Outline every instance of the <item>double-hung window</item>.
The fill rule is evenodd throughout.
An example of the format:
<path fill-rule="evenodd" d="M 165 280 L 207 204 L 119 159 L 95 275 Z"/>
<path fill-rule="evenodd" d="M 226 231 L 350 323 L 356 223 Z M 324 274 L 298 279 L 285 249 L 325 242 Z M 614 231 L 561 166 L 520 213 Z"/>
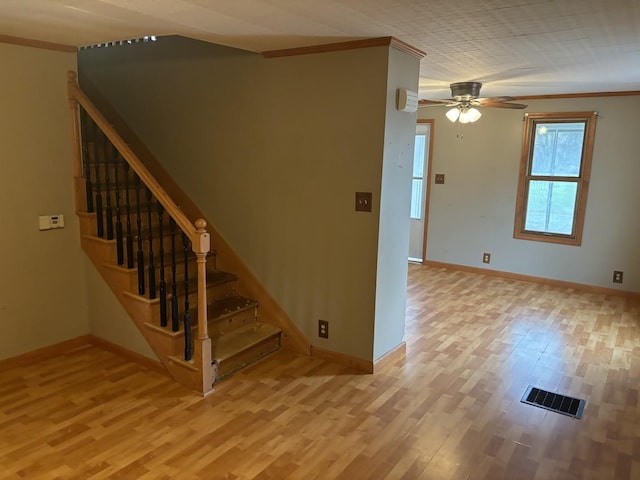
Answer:
<path fill-rule="evenodd" d="M 574 112 L 572 113 L 550 113 L 528 114 L 525 120 L 514 232 L 514 238 L 577 245 L 581 244 L 588 188 L 596 120 L 596 112 Z"/>

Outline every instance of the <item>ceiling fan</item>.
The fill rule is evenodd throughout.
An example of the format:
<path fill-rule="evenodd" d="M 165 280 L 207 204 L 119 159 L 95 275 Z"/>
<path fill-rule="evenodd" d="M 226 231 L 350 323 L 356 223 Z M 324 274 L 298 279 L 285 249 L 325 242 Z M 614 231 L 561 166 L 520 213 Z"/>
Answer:
<path fill-rule="evenodd" d="M 508 102 L 515 100 L 513 97 L 505 96 L 478 98 L 482 86 L 481 82 L 459 82 L 450 84 L 452 98 L 440 100 L 424 100 L 420 103 L 424 106 L 446 106 L 453 107 L 445 114 L 451 122 L 470 123 L 477 121 L 481 117 L 481 113 L 474 107 L 506 108 L 509 109 L 524 109 L 528 105 Z"/>

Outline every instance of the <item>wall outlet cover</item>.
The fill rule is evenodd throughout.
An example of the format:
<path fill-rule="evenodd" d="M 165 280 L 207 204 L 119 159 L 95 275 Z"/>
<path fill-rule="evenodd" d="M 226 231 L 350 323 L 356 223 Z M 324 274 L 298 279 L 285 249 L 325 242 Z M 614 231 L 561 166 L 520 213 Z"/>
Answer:
<path fill-rule="evenodd" d="M 318 323 L 318 337 L 328 339 L 329 335 L 329 326 L 328 321 L 324 320 L 319 320 Z"/>
<path fill-rule="evenodd" d="M 355 197 L 355 210 L 363 212 L 372 212 L 372 192 L 356 192 Z"/>

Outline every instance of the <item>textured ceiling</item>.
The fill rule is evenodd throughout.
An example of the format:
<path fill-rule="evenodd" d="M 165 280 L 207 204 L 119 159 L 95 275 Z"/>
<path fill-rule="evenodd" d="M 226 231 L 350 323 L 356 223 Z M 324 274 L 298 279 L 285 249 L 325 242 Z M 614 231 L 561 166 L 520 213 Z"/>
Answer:
<path fill-rule="evenodd" d="M 0 0 L 0 34 L 80 46 L 150 35 L 178 34 L 253 51 L 262 51 L 381 36 L 394 36 L 428 53 L 421 63 L 420 98 L 449 97 L 448 83 L 475 80 L 484 82 L 482 95 L 525 95 L 640 90 L 640 0 L 293 0 Z"/>

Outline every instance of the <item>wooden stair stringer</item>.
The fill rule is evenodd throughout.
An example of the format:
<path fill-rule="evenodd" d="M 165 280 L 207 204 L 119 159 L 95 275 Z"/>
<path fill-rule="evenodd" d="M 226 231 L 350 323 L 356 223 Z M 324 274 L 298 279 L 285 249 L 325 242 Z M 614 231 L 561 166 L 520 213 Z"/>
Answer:
<path fill-rule="evenodd" d="M 82 89 L 132 150 L 163 189 L 190 219 L 204 218 L 207 222 L 207 229 L 211 237 L 211 245 L 215 246 L 217 255 L 216 260 L 219 269 L 234 273 L 238 279 L 238 293 L 255 299 L 260 303 L 261 321 L 279 327 L 282 332 L 282 343 L 284 347 L 305 355 L 311 355 L 311 343 L 236 252 L 209 220 L 175 181 L 155 156 L 132 130 L 87 76 L 80 74 L 79 78 Z M 83 183 L 76 181 L 76 198 L 82 198 Z"/>
<path fill-rule="evenodd" d="M 175 335 L 168 335 L 148 328 L 146 324 L 151 323 L 151 310 L 145 302 L 132 300 L 132 295 L 123 288 L 121 276 L 117 271 L 107 265 L 109 255 L 103 251 L 112 250 L 115 257 L 115 240 L 102 240 L 98 242 L 93 239 L 88 240 L 88 236 L 82 236 L 82 247 L 85 252 L 104 280 L 125 310 L 169 374 L 177 381 L 202 394 L 201 389 L 202 378 L 197 360 L 176 362 L 173 358 L 180 354 L 178 345 L 183 343 L 175 340 L 183 338 L 185 332 L 179 332 Z"/>

